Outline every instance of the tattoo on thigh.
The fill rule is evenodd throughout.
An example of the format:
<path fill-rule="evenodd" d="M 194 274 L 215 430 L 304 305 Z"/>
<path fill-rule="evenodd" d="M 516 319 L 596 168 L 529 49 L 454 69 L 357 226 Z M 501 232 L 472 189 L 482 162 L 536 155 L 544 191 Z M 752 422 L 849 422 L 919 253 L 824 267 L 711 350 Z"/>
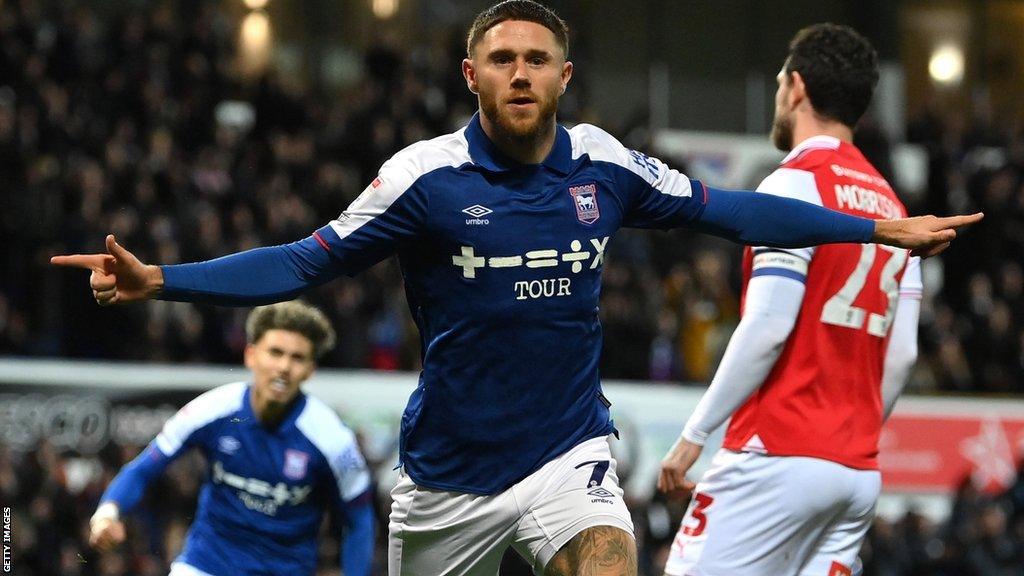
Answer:
<path fill-rule="evenodd" d="M 626 531 L 610 526 L 597 526 L 586 529 L 576 536 L 558 552 L 549 564 L 545 576 L 637 576 L 637 557 L 635 541 Z"/>

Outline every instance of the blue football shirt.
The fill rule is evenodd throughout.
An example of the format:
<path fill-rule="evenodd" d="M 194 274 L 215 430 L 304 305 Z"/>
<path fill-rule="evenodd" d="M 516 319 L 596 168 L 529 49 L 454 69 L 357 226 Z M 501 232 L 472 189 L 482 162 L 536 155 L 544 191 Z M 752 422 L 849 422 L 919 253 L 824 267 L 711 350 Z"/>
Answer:
<path fill-rule="evenodd" d="M 209 470 L 199 496 L 198 506 L 182 552 L 176 560 L 213 575 L 250 574 L 315 574 L 317 558 L 317 538 L 324 511 L 331 509 L 345 510 L 346 504 L 365 498 L 371 478 L 352 432 L 325 403 L 301 393 L 283 420 L 274 428 L 264 427 L 253 412 L 250 400 L 250 387 L 245 382 L 220 386 L 197 397 L 172 417 L 142 455 L 110 485 L 101 500 L 118 502 L 123 512 L 130 511 L 146 487 L 143 478 L 158 475 L 166 465 L 188 449 L 197 448 L 208 461 Z"/>
<path fill-rule="evenodd" d="M 434 488 L 484 494 L 501 491 L 584 440 L 612 433 L 613 427 L 599 384 L 598 367 L 602 338 L 598 314 L 601 270 L 610 239 L 621 226 L 671 228 L 693 221 L 704 208 L 703 187 L 655 159 L 628 149 L 599 128 L 583 124 L 570 130 L 558 126 L 554 148 L 541 165 L 522 166 L 502 156 L 484 134 L 476 116 L 464 130 L 405 148 L 382 166 L 378 176 L 339 218 L 317 232 L 316 237 L 346 273 L 355 271 L 397 251 L 410 309 L 422 337 L 423 372 L 401 421 L 401 463 L 415 483 Z"/>

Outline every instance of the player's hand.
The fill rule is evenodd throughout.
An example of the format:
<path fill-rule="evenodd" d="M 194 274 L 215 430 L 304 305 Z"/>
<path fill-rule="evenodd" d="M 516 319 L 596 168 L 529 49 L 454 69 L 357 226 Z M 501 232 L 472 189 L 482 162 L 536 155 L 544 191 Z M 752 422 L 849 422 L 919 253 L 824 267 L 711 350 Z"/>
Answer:
<path fill-rule="evenodd" d="M 875 234 L 872 239 L 873 242 L 910 249 L 911 255 L 925 258 L 936 255 L 948 248 L 952 240 L 956 238 L 958 228 L 979 222 L 984 216 L 981 212 L 970 215 L 947 217 L 925 216 L 891 220 L 876 220 Z"/>
<path fill-rule="evenodd" d="M 118 244 L 113 235 L 107 235 L 106 240 L 107 253 L 52 256 L 50 261 L 53 265 L 74 267 L 91 270 L 90 285 L 96 302 L 103 306 L 144 300 L 154 298 L 163 286 L 163 274 L 158 266 L 143 264 L 130 252 Z"/>
<path fill-rule="evenodd" d="M 661 469 L 658 481 L 657 488 L 671 499 L 683 498 L 690 494 L 697 484 L 686 479 L 686 474 L 701 454 L 703 447 L 688 441 L 681 437 L 676 442 L 663 459 L 661 463 Z"/>
<path fill-rule="evenodd" d="M 117 515 L 116 507 L 112 509 L 106 508 L 107 504 L 103 504 L 90 521 L 89 545 L 100 551 L 107 551 L 113 549 L 124 541 L 126 537 L 126 530 L 124 525 Z"/>

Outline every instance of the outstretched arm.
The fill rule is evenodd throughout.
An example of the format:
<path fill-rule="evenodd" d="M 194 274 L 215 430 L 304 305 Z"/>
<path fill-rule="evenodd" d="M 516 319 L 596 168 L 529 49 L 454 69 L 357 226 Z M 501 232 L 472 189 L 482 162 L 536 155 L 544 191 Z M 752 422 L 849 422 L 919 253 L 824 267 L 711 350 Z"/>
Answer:
<path fill-rule="evenodd" d="M 599 150 L 598 159 L 617 165 L 617 188 L 622 191 L 626 213 L 623 226 L 647 228 L 689 227 L 745 244 L 796 248 L 832 243 L 879 243 L 913 250 L 913 255 L 928 257 L 942 252 L 956 236 L 956 228 L 981 221 L 982 214 L 944 218 L 929 216 L 882 221 L 853 216 L 801 201 L 769 194 L 723 190 L 709 187 L 678 172 L 657 159 L 627 149 L 609 135 L 601 133 L 595 135 Z"/>
<path fill-rule="evenodd" d="M 56 256 L 50 259 L 53 264 L 91 270 L 90 285 L 97 301 L 101 306 L 156 298 L 170 300 L 246 306 L 286 300 L 309 288 L 328 281 L 342 274 L 353 274 L 372 265 L 394 252 L 397 245 L 418 236 L 427 217 L 427 193 L 414 184 L 420 173 L 417 169 L 415 150 L 402 152 L 383 166 L 377 179 L 340 216 L 305 239 L 291 244 L 256 249 L 204 262 L 167 266 L 146 265 L 117 243 L 112 235 L 106 238 L 107 254 Z"/>
<path fill-rule="evenodd" d="M 956 236 L 956 229 L 979 221 L 984 217 L 981 213 L 943 218 L 928 216 L 890 220 L 875 220 L 853 216 L 798 200 L 768 194 L 705 188 L 706 196 L 705 205 L 693 224 L 696 229 L 746 244 L 791 248 L 841 242 L 878 243 L 912 250 L 914 255 L 928 257 L 942 252 Z"/>
<path fill-rule="evenodd" d="M 197 302 L 235 306 L 251 306 L 289 300 L 308 288 L 324 283 L 338 276 L 341 272 L 314 235 L 298 242 L 271 247 L 259 248 L 203 262 L 160 267 L 164 281 L 158 298 L 163 300 Z"/>
<path fill-rule="evenodd" d="M 107 239 L 108 254 L 57 256 L 50 259 L 52 264 L 91 269 L 90 284 L 95 298 L 101 306 L 151 299 L 197 302 L 225 305 L 248 306 L 288 300 L 310 287 L 326 282 L 342 273 L 327 250 L 319 244 L 316 235 L 290 244 L 255 249 L 203 262 L 177 265 L 157 266 L 143 264 L 110 235 Z"/>

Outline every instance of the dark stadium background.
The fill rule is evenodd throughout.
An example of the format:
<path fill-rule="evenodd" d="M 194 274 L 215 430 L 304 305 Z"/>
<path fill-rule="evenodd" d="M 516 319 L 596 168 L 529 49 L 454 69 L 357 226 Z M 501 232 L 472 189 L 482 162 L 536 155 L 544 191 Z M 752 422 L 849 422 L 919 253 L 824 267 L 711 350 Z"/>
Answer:
<path fill-rule="evenodd" d="M 80 273 L 47 266 L 52 254 L 99 251 L 108 231 L 147 262 L 186 262 L 299 238 L 339 213 L 373 177 L 381 162 L 409 143 L 459 128 L 476 108 L 459 72 L 468 21 L 490 2 L 446 0 L 271 0 L 255 10 L 241 0 L 0 1 L 0 364 L 12 357 L 176 364 L 239 364 L 244 343 L 243 310 L 163 303 L 103 310 L 95 305 Z M 929 265 L 918 362 L 908 389 L 912 395 L 983 396 L 1019 409 L 1024 389 L 1024 1 L 665 0 L 567 0 L 548 3 L 570 23 L 575 76 L 559 113 L 562 123 L 591 122 L 687 172 L 686 142 L 710 131 L 764 140 L 771 120 L 774 79 L 794 31 L 819 20 L 850 24 L 873 40 L 884 65 L 875 105 L 859 129 L 857 143 L 892 182 L 907 183 L 904 197 L 912 214 L 985 211 L 988 219 Z M 173 466 L 135 519 L 127 546 L 99 556 L 85 547 L 88 520 L 107 481 L 148 439 L 127 433 L 83 453 L 48 441 L 16 442 L 21 425 L 37 417 L 11 408 L 33 394 L 54 394 L 4 381 L 0 393 L 0 501 L 13 512 L 13 574 L 40 575 L 165 575 L 193 511 L 203 466 L 193 454 Z M 610 249 L 605 265 L 602 319 L 606 330 L 602 377 L 683 386 L 706 384 L 738 316 L 738 247 L 701 236 L 623 231 Z M 1024 473 L 997 489 L 980 489 L 968 474 L 949 499 L 950 514 L 940 519 L 909 507 L 878 519 L 862 551 L 866 575 L 1024 575 Z M 306 297 L 326 311 L 340 332 L 340 346 L 321 363 L 328 368 L 416 371 L 419 341 L 406 308 L 398 268 L 389 260 L 354 279 L 339 279 Z M 658 574 L 684 505 L 633 501 L 644 574 Z M 155 389 L 132 404 L 145 432 L 193 394 Z M 329 534 L 321 547 L 323 574 L 337 574 L 337 545 Z M 736 185 L 752 186 L 771 169 L 768 164 Z M 525 566 L 511 558 L 502 574 L 526 574 Z M 1012 445 L 1012 462 L 1020 463 L 1021 446 Z"/>

